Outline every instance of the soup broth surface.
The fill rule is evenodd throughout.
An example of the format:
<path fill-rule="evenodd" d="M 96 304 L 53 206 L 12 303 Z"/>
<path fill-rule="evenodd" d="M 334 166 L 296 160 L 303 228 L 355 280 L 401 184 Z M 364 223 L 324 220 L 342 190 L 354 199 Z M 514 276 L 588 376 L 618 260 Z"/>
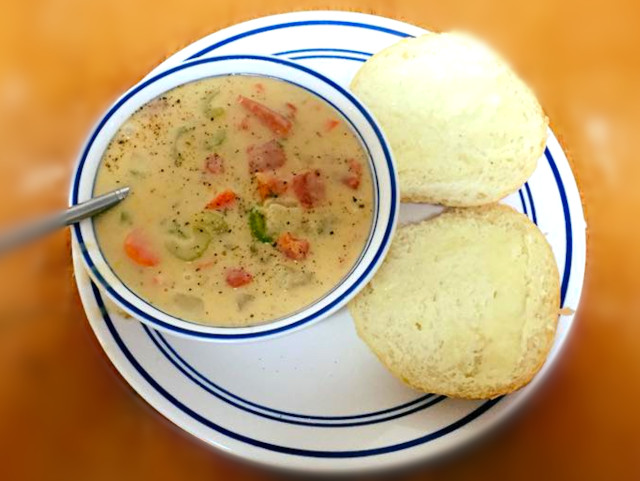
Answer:
<path fill-rule="evenodd" d="M 145 104 L 122 125 L 104 153 L 97 175 L 94 196 L 127 185 L 131 189 L 127 199 L 94 220 L 99 246 L 113 271 L 134 292 L 164 312 L 186 320 L 217 326 L 249 326 L 271 321 L 304 308 L 330 291 L 351 270 L 366 244 L 372 223 L 373 193 L 369 162 L 360 142 L 342 116 L 326 102 L 301 88 L 277 79 L 237 75 L 211 78 L 182 85 Z"/>

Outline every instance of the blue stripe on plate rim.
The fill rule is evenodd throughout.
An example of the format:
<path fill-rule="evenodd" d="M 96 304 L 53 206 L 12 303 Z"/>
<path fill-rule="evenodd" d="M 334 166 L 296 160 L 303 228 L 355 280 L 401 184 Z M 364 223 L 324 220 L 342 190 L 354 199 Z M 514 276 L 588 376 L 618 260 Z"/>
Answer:
<path fill-rule="evenodd" d="M 319 59 L 332 59 L 349 60 L 361 62 L 365 60 L 361 58 L 342 55 L 314 55 L 303 55 L 287 57 L 291 60 Z"/>
<path fill-rule="evenodd" d="M 101 310 L 105 322 L 111 334 L 124 355 L 143 378 L 164 398 L 193 419 L 214 430 L 233 439 L 261 448 L 285 454 L 321 458 L 349 458 L 381 455 L 406 449 L 427 443 L 452 432 L 473 421 L 498 403 L 502 397 L 484 403 L 478 408 L 454 423 L 433 433 L 405 442 L 376 449 L 344 451 L 326 451 L 308 450 L 279 446 L 250 438 L 230 431 L 203 417 L 179 401 L 163 388 L 145 371 L 125 345 L 109 317 L 97 287 L 91 282 L 92 290 Z M 565 222 L 566 244 L 564 269 L 561 287 L 561 306 L 563 306 L 568 286 L 572 260 L 572 229 L 568 201 L 565 189 L 557 167 L 549 149 L 545 147 L 545 156 L 552 170 L 560 194 Z M 288 22 L 252 30 L 231 37 L 206 48 L 189 58 L 196 58 L 221 46 L 241 38 L 265 31 L 293 26 L 312 25 L 345 25 L 391 33 L 401 37 L 409 37 L 409 34 L 373 25 L 356 22 L 348 22 L 329 20 L 316 21 Z M 526 183 L 525 188 L 530 199 L 533 218 L 537 222 L 530 188 Z"/>
<path fill-rule="evenodd" d="M 531 208 L 532 221 L 537 225 L 537 218 L 535 206 L 533 203 L 533 201 L 530 187 L 528 182 L 526 182 L 524 186 L 530 200 Z"/>
<path fill-rule="evenodd" d="M 265 26 L 237 34 L 220 41 L 201 50 L 189 57 L 187 60 L 192 60 L 237 40 L 265 32 L 275 30 L 294 27 L 315 26 L 320 26 L 324 25 L 354 27 L 377 31 L 404 38 L 413 36 L 404 32 L 380 26 L 358 22 L 335 20 L 306 20 L 302 21 L 287 22 Z"/>
<path fill-rule="evenodd" d="M 391 180 L 391 194 L 390 199 L 391 213 L 385 229 L 382 241 L 371 262 L 357 280 L 343 294 L 315 313 L 288 325 L 256 333 L 232 334 L 224 334 L 204 333 L 174 326 L 148 315 L 134 306 L 112 289 L 96 268 L 87 250 L 79 225 L 75 224 L 73 228 L 84 260 L 102 287 L 112 296 L 134 313 L 150 323 L 170 331 L 186 334 L 192 337 L 214 339 L 250 339 L 264 337 L 294 329 L 313 321 L 340 303 L 357 289 L 370 274 L 372 269 L 378 262 L 381 256 L 388 246 L 397 213 L 398 198 L 395 186 L 395 175 L 390 153 L 383 136 L 371 116 L 355 97 L 334 81 L 302 65 L 276 57 L 249 55 L 229 55 L 217 57 L 194 60 L 169 69 L 141 83 L 125 94 L 106 114 L 95 129 L 83 151 L 75 171 L 71 196 L 71 201 L 74 205 L 78 202 L 79 180 L 89 151 L 98 134 L 108 120 L 122 105 L 125 101 L 150 84 L 174 72 L 194 65 L 232 59 L 256 59 L 278 63 L 298 69 L 328 84 L 342 95 L 348 98 L 369 123 L 381 145 Z M 336 106 L 329 102 L 335 108 L 342 113 Z"/>
<path fill-rule="evenodd" d="M 398 406 L 374 412 L 349 416 L 327 416 L 305 415 L 278 410 L 260 405 L 242 398 L 215 384 L 183 359 L 160 333 L 156 331 L 154 336 L 151 329 L 143 325 L 144 330 L 153 343 L 172 364 L 185 376 L 198 386 L 218 399 L 239 409 L 261 417 L 284 423 L 317 427 L 349 427 L 369 425 L 384 422 L 414 413 L 435 405 L 444 400 L 446 396 L 437 396 L 433 394 L 428 394 Z M 413 409 L 407 409 L 413 405 Z M 386 414 L 387 416 L 377 417 Z"/>
<path fill-rule="evenodd" d="M 182 412 L 196 421 L 213 430 L 232 439 L 260 448 L 283 454 L 316 458 L 353 458 L 373 456 L 394 452 L 420 445 L 434 440 L 452 432 L 471 422 L 499 402 L 502 397 L 487 401 L 473 411 L 457 421 L 436 431 L 412 440 L 389 446 L 364 450 L 324 451 L 318 450 L 310 450 L 278 445 L 255 439 L 232 431 L 206 418 L 187 406 L 162 387 L 142 366 L 133 355 L 122 339 L 110 318 L 96 284 L 91 281 L 91 287 L 108 330 L 119 348 L 129 362 L 148 384 L 164 398 Z"/>
<path fill-rule="evenodd" d="M 371 53 L 362 51 L 346 49 L 336 48 L 307 48 L 303 49 L 300 49 L 283 51 L 272 54 L 278 56 L 287 56 L 291 58 L 290 56 L 296 54 L 316 52 L 330 52 L 344 54 L 354 54 L 369 57 L 372 55 Z"/>

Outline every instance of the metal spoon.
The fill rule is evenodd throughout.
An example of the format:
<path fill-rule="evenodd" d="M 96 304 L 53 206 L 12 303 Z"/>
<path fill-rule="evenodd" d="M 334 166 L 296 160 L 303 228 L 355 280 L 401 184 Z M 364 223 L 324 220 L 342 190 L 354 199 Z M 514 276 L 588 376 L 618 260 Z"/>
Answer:
<path fill-rule="evenodd" d="M 12 231 L 0 234 L 0 256 L 10 250 L 42 236 L 57 229 L 76 223 L 84 219 L 95 215 L 117 204 L 128 196 L 129 190 L 127 186 L 94 198 L 71 207 L 64 211 L 59 212 L 25 225 L 19 227 Z"/>

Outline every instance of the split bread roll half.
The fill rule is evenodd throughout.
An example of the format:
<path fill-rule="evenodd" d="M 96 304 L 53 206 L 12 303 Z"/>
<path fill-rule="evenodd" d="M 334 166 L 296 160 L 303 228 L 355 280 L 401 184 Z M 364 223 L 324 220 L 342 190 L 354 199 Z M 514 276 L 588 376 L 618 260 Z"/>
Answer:
<path fill-rule="evenodd" d="M 432 33 L 420 37 L 404 39 L 371 57 L 357 73 L 351 84 L 351 89 L 373 113 L 383 129 L 393 151 L 397 166 L 402 200 L 406 202 L 423 202 L 454 206 L 477 206 L 496 202 L 519 188 L 533 172 L 546 144 L 548 120 L 534 94 L 501 57 L 484 44 L 469 35 L 457 33 Z"/>
<path fill-rule="evenodd" d="M 559 275 L 554 257 L 546 238 L 527 217 L 506 206 L 492 205 L 467 209 L 451 209 L 432 219 L 399 228 L 388 255 L 375 277 L 349 305 L 359 335 L 393 374 L 417 390 L 462 398 L 478 399 L 493 398 L 513 391 L 527 384 L 543 365 L 554 339 L 559 312 Z"/>

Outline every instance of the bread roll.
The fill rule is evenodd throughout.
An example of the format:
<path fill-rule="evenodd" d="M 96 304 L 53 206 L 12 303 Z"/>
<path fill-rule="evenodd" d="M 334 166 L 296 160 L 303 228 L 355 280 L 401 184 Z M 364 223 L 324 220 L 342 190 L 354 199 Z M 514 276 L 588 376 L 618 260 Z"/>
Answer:
<path fill-rule="evenodd" d="M 494 205 L 467 209 L 451 209 L 432 219 L 399 228 L 387 258 L 374 278 L 349 305 L 359 335 L 394 375 L 418 390 L 462 398 L 491 398 L 508 393 L 527 384 L 542 366 L 554 339 L 559 309 L 559 275 L 552 251 L 544 236 L 528 218 L 507 206 Z"/>
<path fill-rule="evenodd" d="M 476 206 L 495 202 L 518 189 L 533 172 L 546 143 L 548 121 L 533 93 L 498 55 L 476 39 L 460 33 L 443 33 L 402 40 L 370 58 L 357 73 L 351 85 L 353 91 L 373 113 L 381 125 L 394 153 L 399 176 L 402 201 L 434 203 L 450 206 Z"/>

